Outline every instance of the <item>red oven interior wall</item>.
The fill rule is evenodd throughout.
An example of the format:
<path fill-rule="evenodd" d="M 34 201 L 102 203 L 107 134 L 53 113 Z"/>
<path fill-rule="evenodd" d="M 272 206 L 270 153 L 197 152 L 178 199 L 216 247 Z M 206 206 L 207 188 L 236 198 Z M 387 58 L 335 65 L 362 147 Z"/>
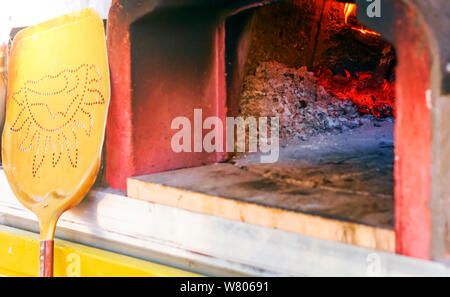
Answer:
<path fill-rule="evenodd" d="M 197 166 L 221 161 L 226 157 L 224 152 L 194 152 L 192 132 L 192 152 L 174 152 L 171 148 L 172 137 L 178 130 L 171 129 L 172 120 L 180 116 L 187 117 L 191 123 L 191 131 L 194 131 L 194 108 L 202 108 L 203 118 L 215 116 L 225 120 L 226 110 L 224 28 L 207 9 L 192 8 L 155 10 L 148 16 L 144 16 L 136 20 L 129 19 L 129 14 L 122 6 L 113 5 L 108 24 L 109 34 L 108 38 L 112 93 L 106 140 L 106 178 L 111 187 L 125 190 L 127 177 L 152 173 L 178 168 Z"/>
<path fill-rule="evenodd" d="M 430 111 L 431 97 L 427 98 L 427 92 L 430 88 L 430 53 L 423 29 L 412 24 L 404 24 L 404 26 L 398 27 L 397 42 L 398 65 L 396 70 L 397 84 L 397 113 L 395 133 L 395 200 L 396 234 L 397 241 L 396 245 L 397 251 L 402 254 L 423 258 L 428 258 L 431 238 L 431 218 L 428 203 L 430 198 L 431 176 L 431 124 Z M 416 21 L 416 17 L 411 10 L 406 22 L 412 22 Z"/>
<path fill-rule="evenodd" d="M 120 24 L 128 24 L 129 20 L 123 15 L 119 13 L 121 7 L 119 2 L 115 2 L 111 8 L 108 21 L 108 54 L 110 73 L 111 96 L 106 129 L 106 178 L 111 187 L 124 189 L 126 184 L 126 178 L 132 174 L 134 169 L 132 158 L 132 140 L 133 136 L 132 125 L 131 94 L 131 68 L 130 45 L 128 27 Z"/>

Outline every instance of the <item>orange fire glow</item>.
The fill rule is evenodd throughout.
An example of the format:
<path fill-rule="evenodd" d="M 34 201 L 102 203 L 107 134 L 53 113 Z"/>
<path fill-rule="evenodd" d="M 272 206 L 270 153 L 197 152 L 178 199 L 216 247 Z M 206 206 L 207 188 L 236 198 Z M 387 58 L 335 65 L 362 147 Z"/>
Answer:
<path fill-rule="evenodd" d="M 345 23 L 348 24 L 348 19 L 351 14 L 356 11 L 356 4 L 349 3 L 345 3 L 344 11 L 345 17 Z"/>
<path fill-rule="evenodd" d="M 345 3 L 344 9 L 345 23 L 346 24 L 348 24 L 348 20 L 351 15 L 356 15 L 356 8 L 357 8 L 356 4 L 350 3 Z M 363 34 L 369 34 L 373 35 L 380 36 L 380 34 L 374 31 L 369 30 L 362 28 L 351 26 L 351 29 L 356 30 L 362 33 Z"/>
<path fill-rule="evenodd" d="M 316 73 L 319 85 L 323 86 L 326 90 L 342 100 L 350 100 L 358 106 L 360 112 L 371 114 L 377 117 L 395 116 L 395 89 L 394 82 L 390 82 L 385 79 L 381 81 L 374 78 L 372 73 L 367 71 L 359 72 L 352 75 L 345 69 L 345 76 L 341 75 L 333 75 L 329 69 L 317 69 Z"/>
<path fill-rule="evenodd" d="M 358 108 L 361 113 L 371 114 L 376 117 L 395 117 L 395 83 L 384 78 L 380 78 L 371 71 L 363 71 L 351 73 L 345 69 L 343 74 L 335 74 L 329 69 L 325 67 L 319 67 L 314 71 L 317 76 L 318 82 L 326 91 L 343 100 L 351 100 Z M 350 17 L 356 16 L 356 4 L 346 3 L 344 9 L 344 15 L 345 25 L 354 30 L 358 31 L 362 34 L 369 34 L 379 36 L 379 33 L 366 29 L 355 21 L 350 21 Z"/>

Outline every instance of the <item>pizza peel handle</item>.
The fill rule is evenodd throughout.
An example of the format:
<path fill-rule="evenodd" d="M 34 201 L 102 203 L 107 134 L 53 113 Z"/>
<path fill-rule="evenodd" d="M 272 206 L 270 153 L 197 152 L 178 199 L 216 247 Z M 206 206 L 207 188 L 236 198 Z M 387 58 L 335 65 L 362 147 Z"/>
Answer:
<path fill-rule="evenodd" d="M 2 154 L 4 170 L 9 184 L 18 200 L 37 215 L 40 226 L 40 276 L 53 276 L 53 239 L 57 220 L 63 212 L 79 203 L 93 184 L 99 169 L 109 98 L 109 74 L 107 60 L 105 38 L 102 19 L 91 9 L 84 9 L 25 29 L 19 32 L 13 41 L 8 70 L 7 108 L 3 138 Z"/>

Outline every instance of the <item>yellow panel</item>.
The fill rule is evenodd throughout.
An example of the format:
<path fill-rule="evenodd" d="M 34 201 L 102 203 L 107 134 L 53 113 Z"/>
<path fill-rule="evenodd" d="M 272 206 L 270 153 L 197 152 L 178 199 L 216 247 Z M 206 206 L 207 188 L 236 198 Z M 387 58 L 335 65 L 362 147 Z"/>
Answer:
<path fill-rule="evenodd" d="M 199 276 L 199 275 L 174 268 L 126 256 L 61 240 L 56 239 L 54 253 L 54 275 L 58 277 L 67 276 L 79 276 L 86 277 L 105 276 L 109 277 L 120 276 L 138 276 L 153 277 L 166 276 L 170 277 L 181 276 Z M 39 237 L 37 234 L 13 228 L 0 225 L 0 276 L 37 276 L 39 269 Z"/>

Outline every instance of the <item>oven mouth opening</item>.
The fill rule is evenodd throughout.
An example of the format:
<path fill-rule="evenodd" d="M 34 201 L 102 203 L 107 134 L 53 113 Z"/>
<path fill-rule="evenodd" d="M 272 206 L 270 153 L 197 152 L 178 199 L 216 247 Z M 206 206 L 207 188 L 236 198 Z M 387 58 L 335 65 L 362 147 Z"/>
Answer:
<path fill-rule="evenodd" d="M 229 114 L 244 118 L 279 117 L 279 136 L 280 150 L 277 162 L 266 164 L 260 162 L 262 153 L 238 153 L 228 162 L 243 172 L 262 177 L 257 181 L 242 182 L 242 200 L 252 192 L 251 196 L 267 196 L 262 203 L 268 206 L 314 214 L 330 218 L 390 229 L 394 229 L 394 175 L 395 74 L 396 56 L 394 48 L 376 32 L 364 27 L 355 19 L 355 4 L 327 1 L 325 6 L 319 1 L 294 1 L 274 4 L 230 17 L 225 25 L 229 34 L 241 34 L 236 44 L 227 44 L 227 61 L 241 60 L 242 81 L 240 90 L 227 95 L 232 98 Z M 237 90 L 236 66 L 227 68 L 233 74 L 227 83 Z M 249 151 L 250 127 L 246 131 L 246 152 Z"/>
<path fill-rule="evenodd" d="M 436 232 L 443 236 L 445 220 L 441 220 L 441 201 L 445 196 L 446 157 L 445 106 L 441 98 L 446 95 L 445 52 L 446 39 L 442 30 L 445 17 L 436 15 L 436 21 L 429 22 L 430 12 L 439 8 L 406 1 L 348 1 L 358 3 L 357 22 L 350 5 L 338 0 L 297 1 L 274 1 L 230 2 L 211 5 L 145 7 L 117 7 L 109 24 L 110 57 L 117 65 L 112 68 L 112 87 L 116 90 L 110 115 L 119 125 L 109 125 L 106 141 L 106 180 L 112 188 L 125 190 L 130 197 L 315 237 L 427 258 L 430 252 L 431 233 Z M 191 137 L 185 151 L 170 150 L 172 136 L 179 131 L 171 129 L 171 121 L 180 116 L 195 122 L 195 109 L 202 109 L 203 120 L 213 116 L 225 122 L 226 118 L 242 115 L 259 116 L 255 111 L 263 106 L 276 106 L 290 112 L 276 113 L 288 120 L 284 125 L 279 163 L 293 160 L 294 164 L 306 159 L 313 167 L 295 171 L 296 179 L 272 166 L 262 173 L 250 172 L 270 165 L 250 162 L 254 154 L 238 155 L 227 162 L 228 152 L 195 150 Z M 307 96 L 294 101 L 286 100 L 276 92 L 270 94 L 261 88 L 263 105 L 244 94 L 248 102 L 242 104 L 243 85 L 249 92 L 266 75 L 290 84 L 286 98 L 295 98 L 298 90 L 320 95 L 322 100 L 315 101 Z M 260 30 L 265 37 L 255 40 L 266 45 L 263 52 L 272 59 L 263 59 L 249 72 L 246 67 L 248 61 L 259 57 L 252 48 L 258 27 L 252 27 L 253 19 L 261 15 Z M 372 18 L 365 12 L 380 3 L 381 17 Z M 315 199 L 311 192 L 318 197 L 331 193 L 326 205 Z M 394 233 L 394 180 L 392 172 L 395 159 L 395 229 Z M 396 51 L 380 42 L 385 38 L 395 45 Z M 297 117 L 306 113 L 309 117 L 306 122 Z M 285 189 L 293 184 L 304 189 Z M 280 189 L 290 195 L 278 195 Z M 375 35 L 364 30 L 376 30 Z M 370 97 L 363 92 L 370 89 Z M 187 130 L 195 132 L 191 124 Z M 386 95 L 395 93 L 394 99 Z M 344 85 L 344 91 L 336 86 Z"/>

